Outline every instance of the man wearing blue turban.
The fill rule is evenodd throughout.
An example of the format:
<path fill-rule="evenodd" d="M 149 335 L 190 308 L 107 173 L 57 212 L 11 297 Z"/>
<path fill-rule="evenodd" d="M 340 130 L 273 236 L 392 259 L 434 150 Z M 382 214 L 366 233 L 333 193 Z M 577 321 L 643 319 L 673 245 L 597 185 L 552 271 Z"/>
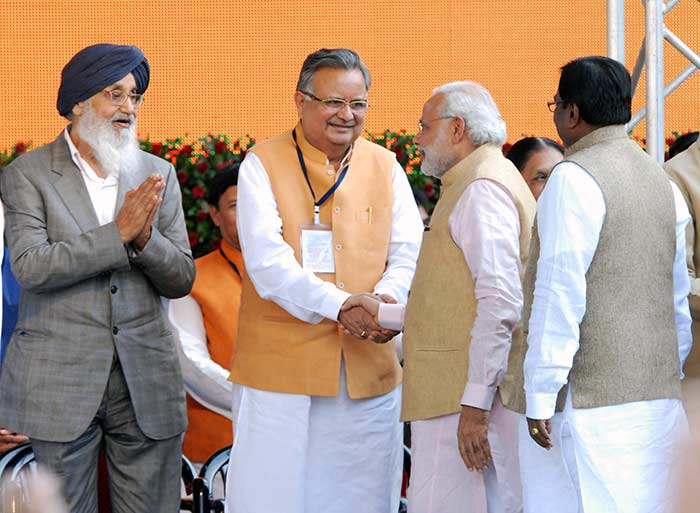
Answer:
<path fill-rule="evenodd" d="M 0 176 L 0 190 L 6 209 L 7 236 L 14 273 L 21 287 L 18 319 L 0 376 L 0 426 L 29 436 L 38 461 L 59 474 L 71 513 L 97 512 L 96 481 L 98 452 L 103 446 L 107 462 L 114 513 L 171 513 L 178 510 L 181 444 L 186 422 L 183 384 L 174 341 L 161 307 L 160 296 L 175 298 L 187 295 L 194 281 L 194 268 L 185 228 L 180 191 L 172 165 L 139 149 L 136 133 L 136 118 L 149 82 L 149 65 L 141 50 L 133 46 L 98 44 L 79 51 L 63 69 L 57 103 L 58 112 L 71 122 L 55 141 L 15 160 Z"/>

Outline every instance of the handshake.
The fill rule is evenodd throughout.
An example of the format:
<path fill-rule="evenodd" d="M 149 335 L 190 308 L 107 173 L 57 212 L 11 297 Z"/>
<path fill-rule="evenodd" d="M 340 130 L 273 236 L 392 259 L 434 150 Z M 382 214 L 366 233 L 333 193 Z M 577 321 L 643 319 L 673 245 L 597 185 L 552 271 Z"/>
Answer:
<path fill-rule="evenodd" d="M 338 316 L 338 320 L 345 332 L 355 337 L 362 339 L 369 339 L 376 343 L 386 343 L 400 332 L 382 328 L 378 321 L 379 305 L 382 303 L 397 303 L 394 298 L 386 294 L 375 295 L 367 293 L 361 293 L 349 297 L 344 303 Z"/>

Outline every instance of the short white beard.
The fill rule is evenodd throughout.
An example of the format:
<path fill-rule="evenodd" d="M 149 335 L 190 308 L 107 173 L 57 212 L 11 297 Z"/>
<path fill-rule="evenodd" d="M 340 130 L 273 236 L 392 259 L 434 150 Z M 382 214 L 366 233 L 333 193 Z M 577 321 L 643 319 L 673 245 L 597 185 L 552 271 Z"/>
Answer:
<path fill-rule="evenodd" d="M 428 153 L 423 150 L 423 157 L 421 163 L 421 170 L 425 175 L 439 178 L 447 172 L 455 163 L 453 158 L 442 154 L 436 155 L 434 160 L 428 157 Z"/>
<path fill-rule="evenodd" d="M 132 115 L 128 116 L 118 112 L 108 120 L 99 115 L 92 107 L 88 100 L 84 105 L 83 113 L 74 127 L 79 138 L 83 140 L 90 148 L 93 157 L 100 165 L 103 171 L 108 174 L 118 176 L 123 173 L 128 173 L 135 169 L 138 160 L 139 148 L 136 132 L 136 118 Z M 115 129 L 112 123 L 117 119 L 125 119 L 130 118 L 131 123 L 128 129 Z"/>

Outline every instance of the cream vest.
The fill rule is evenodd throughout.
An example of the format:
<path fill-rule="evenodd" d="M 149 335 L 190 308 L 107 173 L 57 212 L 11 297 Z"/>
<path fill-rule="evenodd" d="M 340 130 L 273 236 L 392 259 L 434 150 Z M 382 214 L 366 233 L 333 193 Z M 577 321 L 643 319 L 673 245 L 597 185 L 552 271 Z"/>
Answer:
<path fill-rule="evenodd" d="M 459 411 L 461 398 L 466 384 L 471 330 L 475 319 L 477 302 L 474 293 L 474 282 L 463 253 L 451 236 L 448 222 L 453 209 L 467 186 L 476 180 L 489 179 L 498 183 L 508 190 L 518 211 L 520 220 L 520 245 L 521 269 L 525 268 L 532 225 L 536 207 L 531 193 L 518 171 L 502 154 L 500 148 L 485 144 L 446 172 L 442 179 L 441 197 L 432 216 L 429 231 L 425 233 L 407 306 L 404 327 L 404 373 L 402 419 L 406 421 L 430 418 Z M 522 337 L 522 331 L 519 325 L 513 333 L 514 340 Z"/>
<path fill-rule="evenodd" d="M 345 361 L 348 394 L 352 398 L 363 398 L 381 395 L 395 388 L 401 382 L 401 370 L 395 352 L 394 342 L 381 345 L 342 334 L 337 323 L 327 318 L 316 325 L 300 321 L 275 303 L 260 298 L 248 276 L 244 274 L 238 336 L 232 363 L 231 380 L 240 384 L 268 391 L 333 397 L 338 394 L 341 353 Z M 335 193 L 321 208 L 321 222 L 332 226 L 336 274 L 318 274 L 323 279 L 350 293 L 371 292 L 385 270 L 391 233 L 393 200 L 392 175 L 395 158 L 393 153 L 362 138 L 357 138 L 347 176 Z M 261 161 L 268 175 L 282 221 L 282 235 L 300 263 L 300 226 L 313 223 L 313 200 L 299 164 L 291 130 L 257 145 L 250 149 Z M 298 144 L 303 154 L 313 188 L 319 199 L 336 181 L 336 173 L 324 154 L 306 142 L 300 122 L 296 128 Z"/>
<path fill-rule="evenodd" d="M 592 175 L 603 192 L 606 213 L 597 248 L 586 276 L 586 313 L 580 325 L 579 350 L 575 356 L 569 378 L 573 407 L 592 408 L 638 401 L 680 397 L 678 341 L 675 327 L 673 270 L 676 244 L 675 228 L 676 218 L 674 199 L 668 178 L 660 167 L 634 142 L 629 139 L 623 126 L 609 126 L 598 129 L 579 140 L 567 150 L 566 159 L 577 163 Z M 508 378 L 512 380 L 515 393 L 505 405 L 511 409 L 524 413 L 523 365 L 526 348 L 524 344 L 513 351 Z M 539 243 L 539 237 L 535 229 L 531 248 L 532 252 L 524 285 L 525 302 L 523 316 L 527 326 L 533 301 Z M 558 396 L 557 412 L 563 408 L 567 390 L 565 385 Z"/>

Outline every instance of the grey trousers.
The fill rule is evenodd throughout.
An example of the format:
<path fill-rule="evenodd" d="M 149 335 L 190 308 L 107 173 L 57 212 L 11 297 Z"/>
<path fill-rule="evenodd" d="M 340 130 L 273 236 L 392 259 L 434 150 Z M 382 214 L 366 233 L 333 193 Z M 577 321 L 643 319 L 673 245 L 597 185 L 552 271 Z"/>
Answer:
<path fill-rule="evenodd" d="M 62 483 L 65 496 L 70 513 L 97 513 L 97 470 L 100 447 L 104 447 L 107 465 L 113 513 L 174 513 L 179 512 L 182 439 L 182 435 L 163 440 L 153 440 L 144 435 L 138 426 L 129 393 L 119 361 L 115 358 L 104 395 L 96 416 L 83 434 L 75 440 L 64 443 L 32 439 L 31 443 L 37 460 L 57 475 Z"/>

